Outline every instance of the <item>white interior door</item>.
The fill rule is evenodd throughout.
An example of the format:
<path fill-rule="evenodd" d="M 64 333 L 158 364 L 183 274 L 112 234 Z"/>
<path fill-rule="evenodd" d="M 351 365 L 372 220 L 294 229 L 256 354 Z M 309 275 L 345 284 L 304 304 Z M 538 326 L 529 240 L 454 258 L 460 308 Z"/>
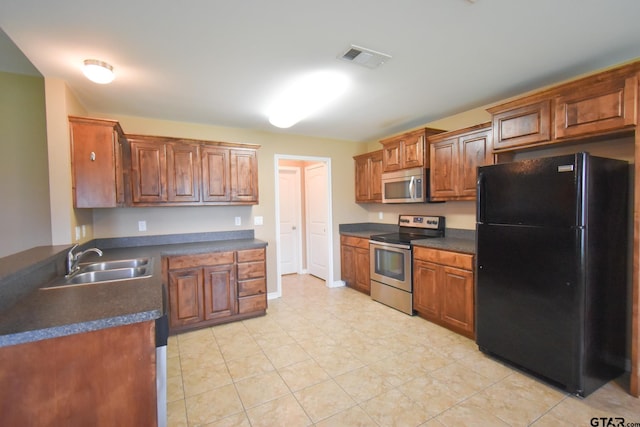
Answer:
<path fill-rule="evenodd" d="M 305 167 L 305 181 L 307 229 L 308 236 L 307 241 L 308 260 L 307 264 L 309 273 L 324 280 L 327 280 L 328 264 L 328 231 L 329 216 L 327 166 L 323 163 L 319 163 Z"/>
<path fill-rule="evenodd" d="M 280 223 L 280 242 L 281 248 L 280 255 L 280 274 L 288 274 L 300 272 L 300 262 L 301 196 L 301 192 L 300 169 L 293 167 L 281 167 L 279 170 L 279 201 Z"/>

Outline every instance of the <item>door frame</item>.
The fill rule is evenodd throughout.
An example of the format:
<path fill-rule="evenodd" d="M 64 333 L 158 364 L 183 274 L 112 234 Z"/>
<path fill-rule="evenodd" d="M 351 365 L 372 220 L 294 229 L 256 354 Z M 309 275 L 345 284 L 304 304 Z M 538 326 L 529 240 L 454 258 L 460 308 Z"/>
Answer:
<path fill-rule="evenodd" d="M 327 171 L 327 178 L 326 182 L 327 188 L 327 227 L 329 231 L 327 236 L 328 266 L 327 279 L 325 282 L 327 287 L 339 286 L 340 284 L 334 284 L 333 229 L 332 207 L 331 162 L 331 158 L 326 157 L 304 156 L 295 155 L 275 154 L 274 156 L 275 206 L 275 224 L 276 228 L 275 232 L 276 246 L 276 270 L 277 288 L 276 292 L 269 293 L 268 298 L 278 298 L 282 296 L 282 284 L 280 266 L 281 255 L 279 198 L 280 194 L 278 169 L 280 160 L 288 160 L 318 162 L 326 163 Z"/>
<path fill-rule="evenodd" d="M 297 197 L 298 203 L 295 214 L 298 226 L 297 241 L 296 269 L 296 273 L 300 274 L 303 272 L 302 265 L 302 227 L 301 200 L 300 195 Z M 301 167 L 287 166 L 278 166 L 277 170 L 278 186 L 279 187 L 280 171 L 293 171 L 298 179 L 297 188 L 299 193 L 301 194 Z M 280 245 L 280 222 L 279 188 L 276 191 L 276 201 L 277 205 L 276 210 L 277 213 L 276 218 L 278 222 L 277 227 L 278 237 L 276 241 L 277 245 Z M 278 250 L 278 263 L 280 260 L 281 252 Z M 277 246 L 279 250 L 280 246 Z"/>

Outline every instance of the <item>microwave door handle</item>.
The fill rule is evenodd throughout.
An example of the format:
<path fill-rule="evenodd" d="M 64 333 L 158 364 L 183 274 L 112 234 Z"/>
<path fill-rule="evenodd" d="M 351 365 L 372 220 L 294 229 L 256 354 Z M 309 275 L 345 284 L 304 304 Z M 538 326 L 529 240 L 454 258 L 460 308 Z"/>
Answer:
<path fill-rule="evenodd" d="M 413 201 L 416 197 L 415 192 L 415 186 L 414 184 L 415 180 L 415 176 L 411 176 L 410 182 L 409 185 L 409 191 L 410 197 Z"/>

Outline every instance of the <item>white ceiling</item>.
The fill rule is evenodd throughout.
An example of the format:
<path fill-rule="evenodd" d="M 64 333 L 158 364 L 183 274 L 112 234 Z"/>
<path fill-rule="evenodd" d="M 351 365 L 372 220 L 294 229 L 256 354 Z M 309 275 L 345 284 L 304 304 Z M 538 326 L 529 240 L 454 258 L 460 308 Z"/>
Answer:
<path fill-rule="evenodd" d="M 1 0 L 0 5 L 0 27 L 44 76 L 64 79 L 89 111 L 361 141 L 375 140 L 465 110 L 494 102 L 541 86 L 640 57 L 640 0 L 478 0 L 474 3 L 464 0 L 269 0 L 112 0 L 106 3 L 87 0 Z M 318 70 L 338 70 L 348 74 L 352 83 L 347 93 L 323 111 L 284 131 L 273 127 L 264 115 L 277 91 L 297 75 Z M 393 58 L 376 71 L 335 59 L 353 44 L 390 54 Z M 96 85 L 85 79 L 80 69 L 83 59 L 96 58 L 113 64 L 118 78 L 109 86 Z"/>

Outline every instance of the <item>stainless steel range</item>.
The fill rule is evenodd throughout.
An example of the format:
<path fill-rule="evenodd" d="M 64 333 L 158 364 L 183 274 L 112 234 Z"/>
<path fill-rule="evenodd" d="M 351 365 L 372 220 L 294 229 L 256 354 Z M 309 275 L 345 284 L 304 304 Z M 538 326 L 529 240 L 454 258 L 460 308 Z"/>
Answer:
<path fill-rule="evenodd" d="M 410 315 L 413 315 L 412 281 L 412 241 L 428 238 L 444 237 L 445 227 L 445 217 L 439 216 L 400 215 L 398 222 L 399 228 L 398 232 L 370 236 L 370 260 L 371 298 L 377 301 Z"/>

